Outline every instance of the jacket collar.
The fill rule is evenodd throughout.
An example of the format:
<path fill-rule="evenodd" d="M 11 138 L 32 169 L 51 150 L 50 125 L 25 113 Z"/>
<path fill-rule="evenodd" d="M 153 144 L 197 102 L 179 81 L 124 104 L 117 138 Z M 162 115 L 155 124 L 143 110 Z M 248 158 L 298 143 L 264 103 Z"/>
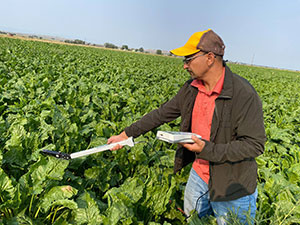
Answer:
<path fill-rule="evenodd" d="M 225 66 L 225 77 L 224 79 L 223 88 L 218 98 L 232 98 L 233 94 L 233 82 L 232 78 L 233 74 L 229 67 L 226 64 Z"/>
<path fill-rule="evenodd" d="M 232 78 L 233 74 L 229 67 L 224 63 L 225 69 L 225 74 L 223 86 L 222 90 L 218 98 L 232 98 L 233 94 L 233 83 Z M 193 79 L 191 79 L 187 82 L 190 84 L 189 87 L 191 89 L 196 93 L 198 92 L 198 89 L 195 87 L 191 85 Z"/>

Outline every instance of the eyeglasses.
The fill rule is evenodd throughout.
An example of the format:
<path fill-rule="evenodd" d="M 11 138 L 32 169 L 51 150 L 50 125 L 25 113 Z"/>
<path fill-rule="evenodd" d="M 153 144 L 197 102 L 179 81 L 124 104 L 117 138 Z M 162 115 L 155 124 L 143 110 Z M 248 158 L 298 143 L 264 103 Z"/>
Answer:
<path fill-rule="evenodd" d="M 192 60 L 198 57 L 206 55 L 208 53 L 203 53 L 205 54 L 198 55 L 191 57 L 190 57 L 183 59 L 183 63 L 185 64 L 189 64 Z"/>

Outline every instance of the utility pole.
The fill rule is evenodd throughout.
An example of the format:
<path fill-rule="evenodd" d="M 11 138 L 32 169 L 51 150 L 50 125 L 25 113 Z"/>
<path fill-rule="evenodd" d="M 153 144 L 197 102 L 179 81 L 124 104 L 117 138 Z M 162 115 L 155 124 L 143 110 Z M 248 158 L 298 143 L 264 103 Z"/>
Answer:
<path fill-rule="evenodd" d="M 252 57 L 251 63 L 252 67 L 253 65 L 255 55 L 255 52 Z"/>

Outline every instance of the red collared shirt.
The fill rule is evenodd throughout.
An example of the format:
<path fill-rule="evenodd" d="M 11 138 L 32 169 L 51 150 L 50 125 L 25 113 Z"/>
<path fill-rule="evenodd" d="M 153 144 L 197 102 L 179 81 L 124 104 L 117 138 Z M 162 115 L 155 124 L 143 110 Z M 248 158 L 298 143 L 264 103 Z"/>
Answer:
<path fill-rule="evenodd" d="M 215 100 L 220 94 L 222 90 L 224 81 L 225 71 L 224 67 L 223 72 L 221 77 L 217 83 L 212 91 L 207 91 L 202 81 L 194 80 L 191 85 L 198 88 L 198 93 L 196 97 L 192 114 L 192 132 L 201 135 L 203 139 L 210 141 L 210 136 L 212 119 L 215 106 Z M 208 184 L 209 178 L 209 162 L 205 160 L 201 159 L 196 159 L 193 164 L 193 168 L 202 179 Z"/>

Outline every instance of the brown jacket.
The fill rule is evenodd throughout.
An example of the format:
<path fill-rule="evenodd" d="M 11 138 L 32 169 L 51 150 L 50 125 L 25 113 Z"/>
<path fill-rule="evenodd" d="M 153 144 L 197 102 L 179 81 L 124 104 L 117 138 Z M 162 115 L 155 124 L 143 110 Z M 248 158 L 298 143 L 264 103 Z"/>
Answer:
<path fill-rule="evenodd" d="M 215 108 L 212 123 L 210 141 L 205 141 L 205 146 L 201 153 L 195 153 L 179 146 L 176 152 L 174 170 L 175 173 L 179 171 L 185 166 L 194 161 L 195 157 L 210 161 L 210 178 L 209 183 L 210 197 L 211 201 L 227 201 L 236 199 L 253 193 L 256 187 L 257 173 L 257 166 L 255 158 L 264 152 L 264 144 L 266 139 L 264 127 L 262 105 L 258 95 L 255 90 L 247 80 L 231 72 L 232 71 L 225 65 L 225 77 L 222 92 L 215 101 Z M 155 110 L 147 114 L 138 121 L 125 129 L 126 135 L 136 137 L 149 131 L 159 126 L 164 123 L 169 122 L 181 116 L 181 120 L 180 131 L 191 132 L 191 120 L 193 107 L 198 90 L 189 84 L 193 81 L 189 79 L 173 98 Z"/>

